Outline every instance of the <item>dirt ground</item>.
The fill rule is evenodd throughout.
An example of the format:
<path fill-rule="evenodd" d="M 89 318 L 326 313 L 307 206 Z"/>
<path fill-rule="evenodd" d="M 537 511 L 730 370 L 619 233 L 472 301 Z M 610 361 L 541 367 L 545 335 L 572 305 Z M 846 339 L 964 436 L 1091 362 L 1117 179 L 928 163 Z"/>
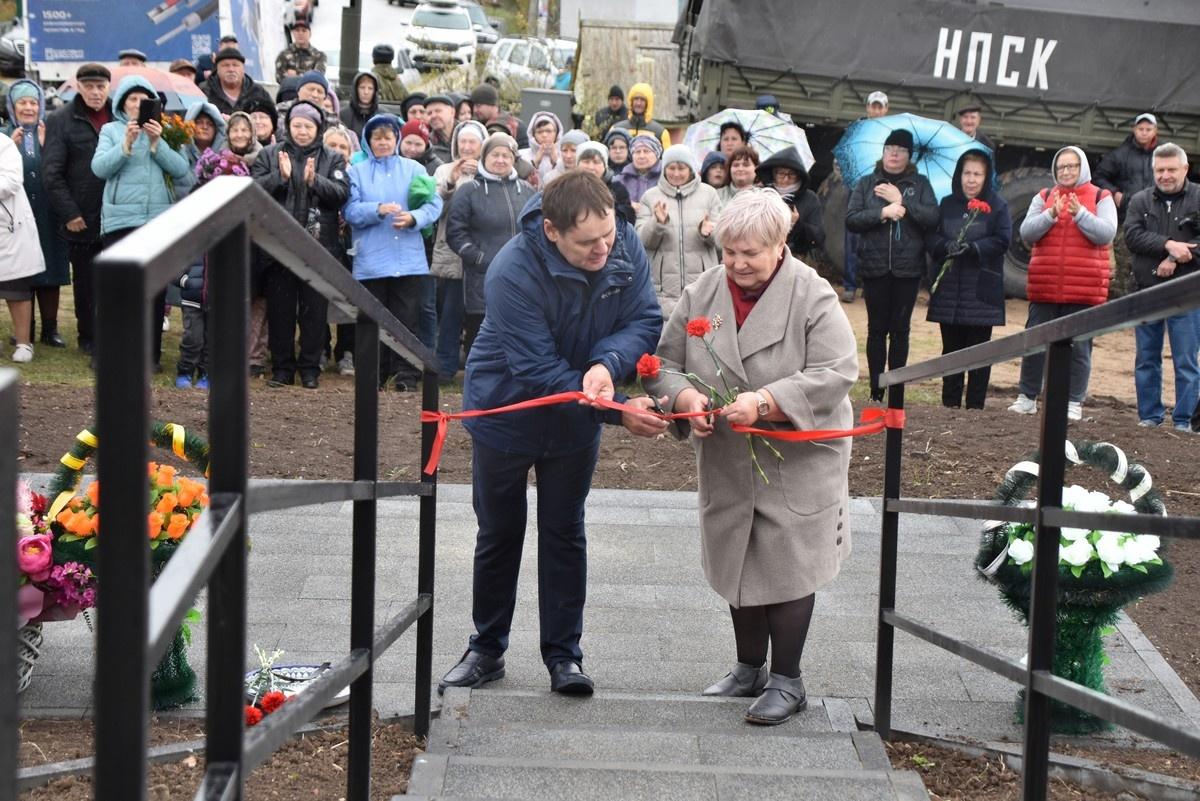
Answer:
<path fill-rule="evenodd" d="M 915 497 L 990 498 L 1006 470 L 1037 446 L 1038 420 L 1004 411 L 1016 393 L 1017 362 L 994 367 L 987 410 L 971 411 L 941 408 L 936 381 L 909 388 L 903 494 Z M 353 380 L 326 373 L 317 392 L 296 388 L 268 389 L 261 380 L 252 382 L 250 459 L 252 476 L 321 479 L 350 477 L 353 451 Z M 1112 441 L 1149 469 L 1171 515 L 1200 515 L 1200 437 L 1176 433 L 1168 427 L 1152 430 L 1137 427 L 1132 379 L 1133 337 L 1129 331 L 1096 340 L 1090 398 L 1085 405 L 1085 419 L 1071 427 L 1074 438 Z M 1168 554 L 1177 571 L 1172 588 L 1135 604 L 1128 611 L 1193 691 L 1200 694 L 1200 641 L 1195 637 L 1193 608 L 1200 593 L 1200 542 L 1169 542 Z M 606 427 L 594 484 L 598 487 L 661 490 L 695 490 L 695 461 L 690 445 L 667 438 L 640 439 L 617 427 Z M 76 432 L 92 423 L 92 397 L 75 387 L 38 383 L 21 386 L 21 471 L 52 471 Z M 419 478 L 419 393 L 380 393 L 380 476 L 399 481 Z M 1017 798 L 1019 786 L 986 761 L 930 754 L 927 748 L 919 753 L 942 767 L 922 769 L 936 797 L 988 801 Z M 159 420 L 180 423 L 197 432 L 205 431 L 207 394 L 157 387 L 152 392 L 152 414 Z M 855 442 L 849 483 L 853 496 L 878 496 L 883 486 L 883 436 L 871 436 Z M 299 775 L 292 763 L 314 768 L 328 763 L 330 789 L 344 782 L 332 758 L 336 738 L 311 737 L 292 746 L 280 765 L 283 775 Z M 440 481 L 470 483 L 470 439 L 460 425 L 452 423 L 440 470 Z M 924 322 L 924 296 L 914 315 L 911 362 L 940 353 L 940 340 L 935 326 Z M 865 310 L 861 299 L 844 307 L 861 343 L 865 338 Z M 1113 493 L 1105 477 L 1079 467 L 1070 480 Z M 269 780 L 270 787 L 252 791 L 254 799 L 301 797 Z M 1024 303 L 1010 302 L 1007 332 L 1019 330 L 1024 324 Z M 197 767 L 167 766 L 165 783 L 200 775 Z M 1060 786 L 1055 799 L 1106 799 L 1110 797 Z M 461 395 L 452 388 L 440 397 L 444 409 L 461 409 Z M 86 795 L 54 794 L 25 796 L 69 800 Z M 855 407 L 861 410 L 865 393 L 861 385 L 854 391 Z M 1169 406 L 1171 381 L 1167 380 L 1163 398 Z M 892 753 L 901 764 L 912 755 Z"/>

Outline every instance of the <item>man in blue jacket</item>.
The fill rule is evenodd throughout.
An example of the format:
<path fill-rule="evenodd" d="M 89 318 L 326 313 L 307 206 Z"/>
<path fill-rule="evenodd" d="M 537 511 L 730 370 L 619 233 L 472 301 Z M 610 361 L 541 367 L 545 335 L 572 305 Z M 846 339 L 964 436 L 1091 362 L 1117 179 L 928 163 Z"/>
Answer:
<path fill-rule="evenodd" d="M 588 399 L 616 399 L 646 410 L 654 403 L 649 397 L 630 400 L 614 392 L 614 383 L 631 379 L 638 357 L 655 349 L 661 329 L 661 312 L 652 287 L 647 257 L 632 227 L 615 216 L 612 196 L 601 178 L 575 169 L 558 178 L 527 204 L 521 215 L 522 231 L 501 249 L 489 267 L 485 285 L 486 316 L 465 367 L 464 409 L 489 409 L 566 391 L 582 391 Z M 582 669 L 581 635 L 586 586 L 586 546 L 584 508 L 597 458 L 602 423 L 621 424 L 637 435 L 653 436 L 665 430 L 665 421 L 636 413 L 605 410 L 583 401 L 472 419 L 466 425 L 473 438 L 473 502 L 479 526 L 474 564 L 473 615 L 475 629 L 464 657 L 443 678 L 438 687 L 476 687 L 503 676 L 527 517 L 526 492 L 529 468 L 537 475 L 538 577 L 542 658 L 550 673 L 553 692 L 590 695 L 594 685 Z"/>

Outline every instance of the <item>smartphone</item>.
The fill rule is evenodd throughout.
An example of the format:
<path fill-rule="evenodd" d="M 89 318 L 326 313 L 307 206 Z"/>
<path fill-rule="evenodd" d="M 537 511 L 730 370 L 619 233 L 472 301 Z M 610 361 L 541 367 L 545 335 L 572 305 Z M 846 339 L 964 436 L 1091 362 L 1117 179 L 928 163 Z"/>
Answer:
<path fill-rule="evenodd" d="M 162 105 L 160 100 L 156 98 L 153 99 L 147 98 L 140 101 L 138 116 L 137 121 L 139 126 L 143 126 L 148 122 L 152 120 L 159 120 L 162 112 Z"/>

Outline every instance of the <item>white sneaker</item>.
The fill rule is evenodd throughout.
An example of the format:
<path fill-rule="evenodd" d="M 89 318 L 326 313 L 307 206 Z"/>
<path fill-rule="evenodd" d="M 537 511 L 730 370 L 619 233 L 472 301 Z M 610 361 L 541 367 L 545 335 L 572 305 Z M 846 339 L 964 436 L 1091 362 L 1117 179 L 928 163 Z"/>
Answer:
<path fill-rule="evenodd" d="M 12 361 L 19 363 L 27 363 L 32 361 L 34 353 L 33 348 L 31 344 L 18 344 L 16 347 L 12 356 Z"/>
<path fill-rule="evenodd" d="M 340 375 L 347 376 L 351 376 L 355 375 L 355 368 L 352 354 L 347 351 L 337 363 L 337 368 Z"/>
<path fill-rule="evenodd" d="M 1020 414 L 1032 415 L 1037 413 L 1037 404 L 1036 400 L 1023 395 L 1018 396 L 1017 400 L 1008 407 L 1009 411 Z"/>
<path fill-rule="evenodd" d="M 1080 421 L 1082 418 L 1082 406 L 1081 402 L 1068 402 L 1067 407 L 1067 417 L 1069 421 Z"/>
<path fill-rule="evenodd" d="M 162 323 L 162 332 L 168 332 L 170 329 L 170 320 L 169 314 L 163 316 Z"/>

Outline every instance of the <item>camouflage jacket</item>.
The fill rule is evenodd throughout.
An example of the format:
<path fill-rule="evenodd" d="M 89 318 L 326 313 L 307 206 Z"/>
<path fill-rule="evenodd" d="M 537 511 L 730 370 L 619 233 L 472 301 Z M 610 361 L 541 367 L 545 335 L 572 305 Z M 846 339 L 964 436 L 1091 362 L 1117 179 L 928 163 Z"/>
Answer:
<path fill-rule="evenodd" d="M 298 48 L 293 44 L 281 51 L 277 57 L 275 65 L 275 79 L 278 84 L 287 74 L 289 70 L 293 70 L 295 75 L 300 75 L 312 69 L 325 74 L 327 63 L 326 55 L 321 51 L 311 46 L 305 49 Z"/>
<path fill-rule="evenodd" d="M 383 64 L 376 64 L 372 67 L 372 71 L 379 80 L 380 100 L 384 102 L 399 102 L 404 100 L 408 94 L 407 90 L 399 79 L 396 70 L 391 65 Z"/>

